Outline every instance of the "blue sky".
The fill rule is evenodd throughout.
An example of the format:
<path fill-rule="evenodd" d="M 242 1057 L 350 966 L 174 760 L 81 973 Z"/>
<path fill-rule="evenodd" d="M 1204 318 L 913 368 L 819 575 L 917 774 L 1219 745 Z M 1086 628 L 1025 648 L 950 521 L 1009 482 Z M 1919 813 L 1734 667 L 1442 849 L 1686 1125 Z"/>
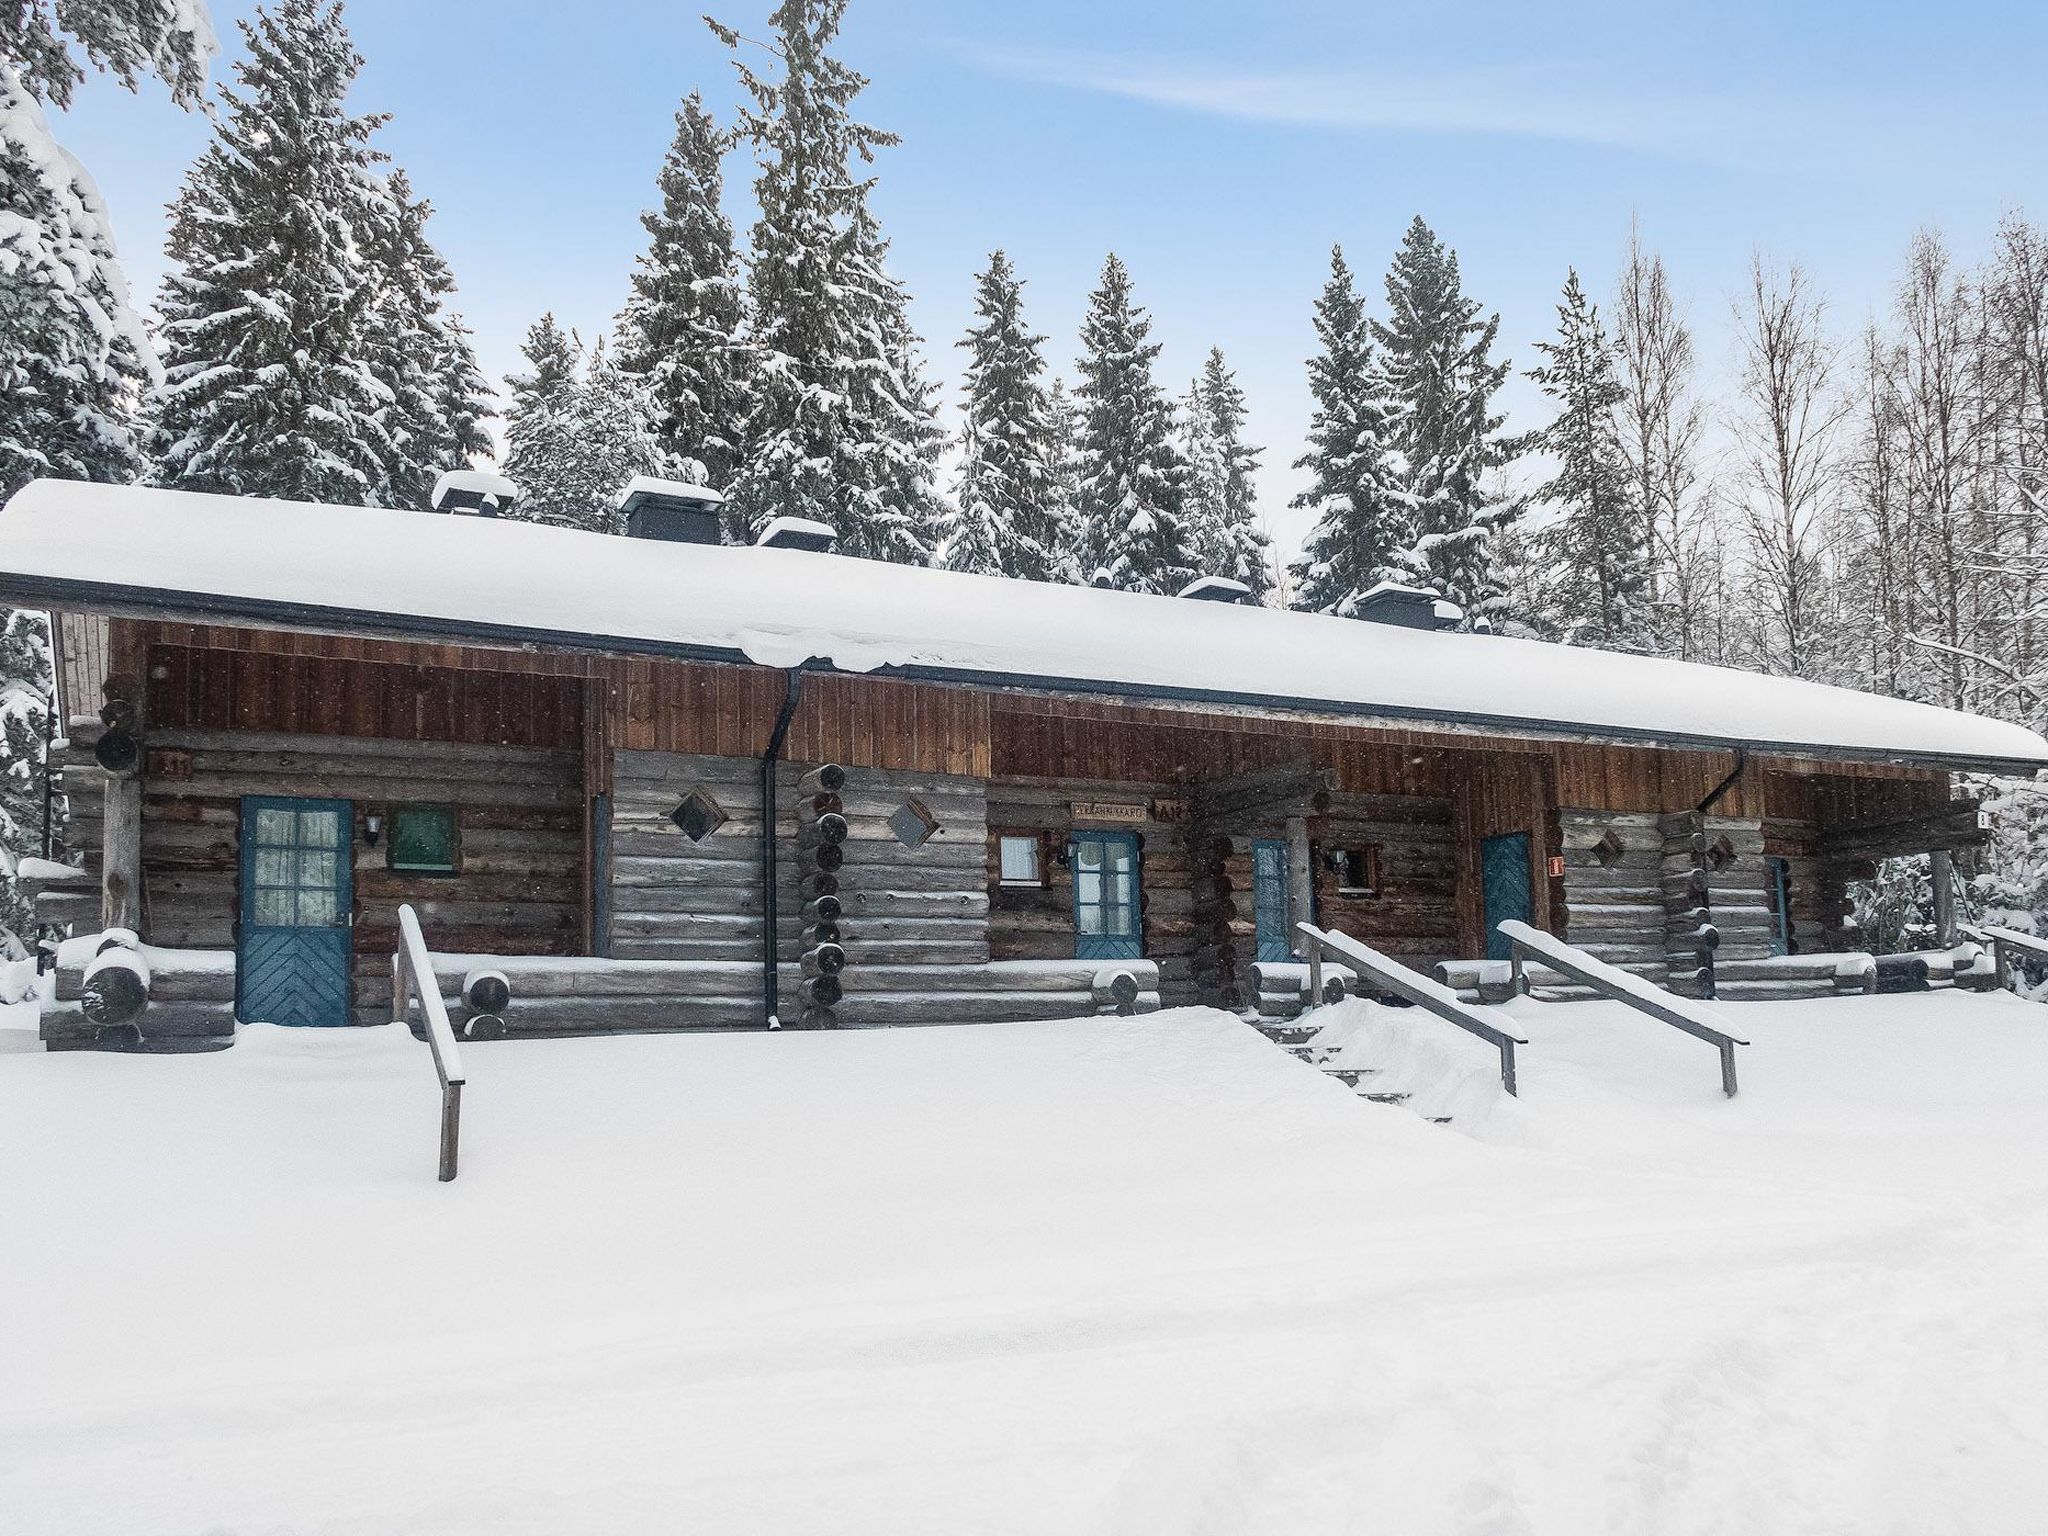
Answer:
<path fill-rule="evenodd" d="M 883 161 L 878 205 L 949 403 L 974 273 L 997 244 L 1011 252 L 1054 365 L 1069 372 L 1081 310 L 1106 250 L 1123 255 L 1154 318 L 1167 380 L 1178 389 L 1214 343 L 1240 372 L 1266 454 L 1265 509 L 1279 543 L 1297 542 L 1303 519 L 1285 508 L 1309 406 L 1302 363 L 1312 349 L 1309 309 L 1335 240 L 1373 285 L 1407 222 L 1418 211 L 1459 251 L 1470 291 L 1502 314 L 1504 351 L 1526 367 L 1569 263 L 1598 295 L 1611 285 L 1632 215 L 1670 263 L 1711 369 L 1726 359 L 1729 303 L 1753 246 L 1808 266 L 1846 334 L 1882 303 L 1915 227 L 1940 225 L 1970 259 L 2008 208 L 2048 217 L 2048 98 L 2038 87 L 2048 8 L 2025 4 L 1573 4 L 1120 3 L 854 0 L 841 52 L 872 78 L 866 116 L 905 138 Z M 639 0 L 350 0 L 346 13 L 366 63 L 356 105 L 394 115 L 380 139 L 438 208 L 434 226 L 493 377 L 513 367 L 524 327 L 547 308 L 592 335 L 618 310 L 677 98 L 697 87 L 722 111 L 737 96 L 729 64 L 692 7 Z M 161 273 L 162 210 L 206 131 L 152 88 L 133 98 L 101 80 L 58 128 L 102 183 L 140 299 Z M 1506 399 L 1517 426 L 1541 422 L 1541 397 L 1519 380 Z M 719 19 L 759 31 L 769 0 L 722 8 Z M 230 55 L 243 4 L 213 0 Z M 743 217 L 746 166 L 734 162 L 734 209 Z"/>

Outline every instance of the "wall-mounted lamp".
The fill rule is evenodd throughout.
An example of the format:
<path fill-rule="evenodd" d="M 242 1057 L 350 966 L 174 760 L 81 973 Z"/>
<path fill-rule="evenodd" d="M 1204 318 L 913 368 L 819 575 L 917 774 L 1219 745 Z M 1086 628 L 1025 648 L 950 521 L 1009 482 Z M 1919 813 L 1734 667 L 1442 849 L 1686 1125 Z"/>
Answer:
<path fill-rule="evenodd" d="M 383 817 L 380 813 L 372 812 L 366 815 L 364 825 L 365 840 L 368 846 L 374 847 L 378 844 L 383 828 Z"/>

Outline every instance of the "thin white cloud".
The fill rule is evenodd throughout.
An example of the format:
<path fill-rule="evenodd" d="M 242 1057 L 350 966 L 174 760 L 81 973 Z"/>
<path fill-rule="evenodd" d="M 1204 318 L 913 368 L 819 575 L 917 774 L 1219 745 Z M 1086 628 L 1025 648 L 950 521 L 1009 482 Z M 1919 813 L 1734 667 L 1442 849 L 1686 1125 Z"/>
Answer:
<path fill-rule="evenodd" d="M 1743 167 L 1810 159 L 1814 152 L 1843 147 L 1848 134 L 1809 105 L 1734 95 L 1674 92 L 1638 96 L 1616 91 L 1612 79 L 1594 70 L 1550 65 L 1437 71 L 1382 68 L 1296 69 L 1227 68 L 1188 61 L 970 48 L 969 61 L 992 73 L 1177 109 L 1255 122 L 1346 130 L 1380 130 L 1543 139 L 1642 150 Z"/>

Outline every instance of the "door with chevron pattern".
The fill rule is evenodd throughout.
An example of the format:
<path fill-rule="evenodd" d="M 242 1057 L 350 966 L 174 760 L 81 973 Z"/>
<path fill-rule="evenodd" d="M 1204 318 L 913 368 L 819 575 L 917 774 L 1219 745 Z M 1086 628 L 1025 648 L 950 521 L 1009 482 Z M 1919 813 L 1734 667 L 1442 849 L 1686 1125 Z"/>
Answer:
<path fill-rule="evenodd" d="M 242 1021 L 298 1026 L 337 1026 L 349 1023 L 352 946 L 352 807 L 349 801 L 247 796 L 242 800 L 240 850 L 240 916 L 237 962 L 237 1017 Z"/>

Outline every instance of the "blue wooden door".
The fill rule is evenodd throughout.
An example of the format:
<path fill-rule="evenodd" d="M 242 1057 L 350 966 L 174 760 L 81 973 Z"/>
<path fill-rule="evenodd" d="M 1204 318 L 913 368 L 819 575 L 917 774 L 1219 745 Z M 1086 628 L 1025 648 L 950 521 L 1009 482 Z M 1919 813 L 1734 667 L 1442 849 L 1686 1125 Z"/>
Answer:
<path fill-rule="evenodd" d="M 241 811 L 240 912 L 237 964 L 237 1017 L 243 1021 L 299 1026 L 337 1026 L 349 1023 L 352 946 L 352 807 L 348 801 L 245 796 Z"/>
<path fill-rule="evenodd" d="M 1138 846 L 1137 836 L 1128 832 L 1076 832 L 1072 844 L 1077 959 L 1136 959 L 1142 954 Z"/>
<path fill-rule="evenodd" d="M 1486 952 L 1488 959 L 1503 960 L 1512 958 L 1509 941 L 1497 931 L 1499 923 L 1506 920 L 1533 922 L 1533 900 L 1530 864 L 1530 837 L 1525 831 L 1485 838 L 1480 845 Z"/>
<path fill-rule="evenodd" d="M 1253 844 L 1253 873 L 1256 956 L 1261 963 L 1279 963 L 1289 961 L 1293 952 L 1289 920 L 1289 846 L 1285 840 L 1259 839 Z"/>

